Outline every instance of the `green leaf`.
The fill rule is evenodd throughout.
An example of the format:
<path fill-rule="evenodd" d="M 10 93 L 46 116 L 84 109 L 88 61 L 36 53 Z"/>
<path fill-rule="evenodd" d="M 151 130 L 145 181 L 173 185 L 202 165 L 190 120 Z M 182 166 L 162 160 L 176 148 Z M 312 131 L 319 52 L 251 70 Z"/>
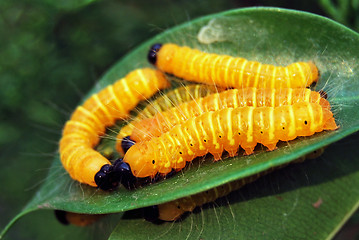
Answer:
<path fill-rule="evenodd" d="M 271 152 L 258 149 L 256 154 L 249 156 L 240 156 L 213 163 L 209 161 L 202 163 L 196 162 L 181 174 L 161 182 L 132 191 L 121 188 L 113 192 L 106 192 L 79 184 L 70 179 L 61 166 L 58 155 L 55 159 L 46 181 L 33 199 L 19 215 L 38 209 L 59 209 L 76 212 L 91 213 L 107 213 L 125 211 L 161 203 L 210 189 L 233 180 L 245 177 L 291 161 L 305 154 L 339 140 L 359 130 L 359 112 L 355 111 L 359 98 L 358 64 L 359 42 L 358 34 L 328 19 L 307 13 L 274 8 L 249 8 L 225 12 L 198 19 L 168 30 L 140 46 L 115 65 L 100 80 L 97 85 L 88 95 L 98 91 L 135 68 L 149 66 L 146 60 L 146 55 L 150 45 L 157 42 L 173 42 L 212 52 L 223 53 L 271 64 L 286 65 L 295 61 L 313 60 L 320 70 L 321 78 L 316 87 L 317 90 L 322 89 L 328 93 L 328 99 L 332 104 L 336 119 L 341 128 L 336 131 L 320 133 L 308 138 L 302 138 L 286 143 L 278 144 L 278 150 Z M 316 174 L 321 181 L 336 181 L 344 177 L 353 177 L 359 170 L 353 166 L 350 173 L 332 174 L 324 168 Z M 302 198 L 298 199 L 294 190 L 305 191 L 308 185 L 317 185 L 314 180 L 300 180 L 290 191 L 285 193 L 286 199 L 297 199 L 299 205 L 303 204 Z M 272 207 L 269 199 L 257 212 L 249 214 L 258 218 L 259 214 L 273 214 L 278 204 Z M 262 194 L 273 201 L 273 189 L 269 189 L 268 192 L 255 194 L 251 199 L 256 202 L 263 199 Z M 223 231 L 222 223 L 229 220 L 227 215 L 224 219 L 216 220 L 218 233 Z M 349 203 L 339 211 L 348 215 L 347 209 L 354 209 Z M 358 201 L 358 192 L 352 191 L 351 199 Z M 200 218 L 197 227 L 209 223 Z M 234 212 L 233 217 L 238 220 L 241 216 L 240 212 Z M 351 155 L 354 166 L 358 163 L 355 155 Z M 312 171 L 310 167 L 298 177 L 303 177 L 307 171 Z M 276 229 L 263 229 L 264 232 L 272 232 Z M 139 224 L 149 225 L 140 219 Z M 282 222 L 286 228 L 287 221 Z M 283 229 L 277 225 L 277 230 Z M 288 206 L 294 202 L 287 202 Z M 243 205 L 238 207 L 243 210 Z M 196 216 L 190 221 L 195 221 Z M 316 200 L 310 199 L 310 203 Z M 335 155 L 338 160 L 339 155 Z"/>
<path fill-rule="evenodd" d="M 359 179 L 359 160 L 352 157 L 359 155 L 358 145 L 359 141 L 359 133 L 354 136 L 333 144 L 327 148 L 322 156 L 315 160 L 309 160 L 303 163 L 291 165 L 267 175 L 235 192 L 210 204 L 205 205 L 201 212 L 197 212 L 187 216 L 183 221 L 174 223 L 168 222 L 158 225 L 146 222 L 142 219 L 122 219 L 110 237 L 111 240 L 123 239 L 123 236 L 131 236 L 126 239 L 330 239 L 339 230 L 342 225 L 359 206 L 359 193 L 358 189 Z"/>

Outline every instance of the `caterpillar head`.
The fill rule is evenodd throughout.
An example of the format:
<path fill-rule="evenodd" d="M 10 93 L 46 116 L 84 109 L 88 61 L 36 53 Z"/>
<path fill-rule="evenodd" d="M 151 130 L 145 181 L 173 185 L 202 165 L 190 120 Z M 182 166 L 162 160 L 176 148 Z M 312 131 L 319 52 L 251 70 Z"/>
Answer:
<path fill-rule="evenodd" d="M 96 173 L 95 178 L 95 182 L 100 189 L 105 190 L 111 190 L 117 187 L 118 183 L 117 179 L 116 178 L 112 173 L 113 169 L 113 166 L 109 164 L 106 164 L 101 167 L 101 169 Z"/>
<path fill-rule="evenodd" d="M 162 46 L 163 45 L 159 43 L 155 43 L 157 44 L 152 45 L 148 54 L 148 60 L 151 64 L 156 65 L 157 59 L 157 53 L 160 49 Z"/>
<path fill-rule="evenodd" d="M 159 223 L 159 212 L 158 205 L 153 205 L 155 206 L 151 206 L 144 208 L 144 219 L 150 222 L 155 223 Z"/>
<path fill-rule="evenodd" d="M 127 136 L 123 138 L 121 142 L 121 147 L 123 151 L 123 153 L 126 153 L 129 149 L 129 148 L 133 146 L 136 142 L 129 137 L 131 136 Z"/>
<path fill-rule="evenodd" d="M 99 172 L 95 175 L 95 181 L 99 188 L 103 190 L 112 190 L 117 187 L 119 183 L 120 183 L 128 189 L 134 188 L 137 180 L 137 178 L 133 176 L 130 166 L 121 159 L 119 159 L 115 161 L 113 165 L 107 164 L 103 166 L 102 167 Z"/>
<path fill-rule="evenodd" d="M 95 222 L 104 215 L 102 214 L 84 214 L 69 212 L 61 210 L 55 210 L 54 212 L 56 217 L 59 222 L 65 225 L 73 224 L 72 225 L 83 227 L 94 223 Z"/>
<path fill-rule="evenodd" d="M 186 211 L 176 202 L 178 201 L 171 201 L 173 202 L 163 203 L 165 204 L 156 205 L 144 208 L 144 216 L 145 220 L 155 223 L 159 223 L 165 221 L 175 221 L 181 218 L 181 217 Z"/>

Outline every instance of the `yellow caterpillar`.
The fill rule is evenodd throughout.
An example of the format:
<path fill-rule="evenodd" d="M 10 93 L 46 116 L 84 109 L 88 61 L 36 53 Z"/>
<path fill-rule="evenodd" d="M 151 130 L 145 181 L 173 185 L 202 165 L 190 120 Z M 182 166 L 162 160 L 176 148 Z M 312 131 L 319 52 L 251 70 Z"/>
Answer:
<path fill-rule="evenodd" d="M 148 55 L 148 60 L 160 70 L 186 80 L 229 88 L 231 87 L 236 88 L 254 87 L 259 88 L 290 88 L 307 87 L 318 80 L 318 70 L 313 62 L 297 62 L 284 67 L 279 67 L 267 64 L 262 64 L 255 61 L 249 61 L 243 58 L 237 58 L 225 55 L 220 55 L 202 52 L 196 49 L 192 49 L 188 47 L 182 47 L 175 44 L 168 43 L 166 44 L 154 44 L 151 48 Z"/>
<path fill-rule="evenodd" d="M 292 140 L 299 136 L 310 136 L 317 132 L 325 130 L 333 130 L 338 128 L 336 124 L 331 111 L 317 103 L 300 102 L 290 105 L 275 107 L 247 107 L 229 108 L 205 113 L 197 117 L 192 118 L 182 124 L 178 124 L 169 131 L 163 134 L 159 137 L 155 137 L 148 141 L 137 143 L 129 149 L 124 158 L 123 161 L 131 171 L 134 177 L 153 177 L 159 173 L 165 175 L 173 170 L 178 171 L 185 167 L 187 161 L 191 161 L 195 158 L 210 153 L 213 155 L 215 160 L 219 160 L 224 150 L 228 152 L 230 156 L 236 156 L 239 147 L 243 148 L 246 154 L 252 154 L 256 145 L 260 143 L 267 147 L 270 151 L 274 150 L 278 141 L 287 141 Z"/>
<path fill-rule="evenodd" d="M 105 216 L 105 214 L 86 214 L 76 213 L 59 210 L 55 210 L 55 215 L 58 221 L 63 224 L 66 225 L 71 224 L 73 225 L 82 227 L 87 226 L 92 224 L 101 218 Z"/>
<path fill-rule="evenodd" d="M 214 86 L 210 86 L 195 84 L 184 86 L 174 89 L 150 102 L 133 120 L 122 128 L 117 136 L 116 150 L 123 155 L 127 151 L 129 147 L 133 145 L 132 140 L 127 136 L 131 136 L 133 131 L 136 127 L 137 123 L 144 119 L 149 118 L 155 115 L 186 102 L 193 100 L 218 92 L 223 91 L 223 89 Z"/>
<path fill-rule="evenodd" d="M 93 149 L 100 141 L 99 137 L 105 133 L 106 127 L 114 124 L 117 119 L 127 118 L 130 112 L 140 101 L 148 98 L 155 94 L 159 89 L 163 89 L 168 87 L 169 83 L 161 72 L 148 68 L 134 70 L 126 76 L 115 83 L 106 87 L 98 93 L 94 94 L 81 105 L 77 107 L 70 119 L 65 124 L 59 146 L 60 159 L 64 167 L 73 179 L 78 181 L 95 187 L 101 185 L 103 176 L 102 172 L 107 171 L 111 168 L 111 163 L 98 152 Z M 105 184 L 100 188 L 107 189 L 112 187 Z M 97 178 L 95 182 L 95 175 Z"/>
<path fill-rule="evenodd" d="M 285 105 L 291 105 L 298 102 L 309 102 L 318 103 L 324 108 L 328 108 L 329 102 L 325 99 L 321 97 L 320 93 L 304 88 L 299 88 L 293 89 L 289 88 L 277 89 L 267 89 L 246 88 L 242 89 L 233 89 L 214 94 L 188 102 L 182 104 L 171 108 L 166 111 L 158 113 L 151 118 L 149 118 L 136 122 L 134 126 L 130 139 L 136 142 L 146 141 L 154 137 L 158 137 L 169 130 L 174 126 L 183 122 L 193 117 L 198 116 L 206 112 L 219 110 L 226 108 L 233 108 L 249 106 L 257 107 L 268 106 L 275 107 Z"/>

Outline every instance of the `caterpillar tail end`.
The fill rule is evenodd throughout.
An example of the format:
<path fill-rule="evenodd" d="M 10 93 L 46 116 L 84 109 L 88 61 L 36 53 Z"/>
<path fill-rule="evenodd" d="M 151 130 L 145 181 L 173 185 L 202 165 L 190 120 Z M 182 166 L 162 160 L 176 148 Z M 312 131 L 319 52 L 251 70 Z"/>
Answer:
<path fill-rule="evenodd" d="M 147 58 L 148 56 L 148 60 L 151 64 L 156 65 L 157 59 L 157 53 L 160 49 L 162 46 L 163 45 L 159 43 L 155 43 L 157 44 L 152 45 L 150 49 Z"/>

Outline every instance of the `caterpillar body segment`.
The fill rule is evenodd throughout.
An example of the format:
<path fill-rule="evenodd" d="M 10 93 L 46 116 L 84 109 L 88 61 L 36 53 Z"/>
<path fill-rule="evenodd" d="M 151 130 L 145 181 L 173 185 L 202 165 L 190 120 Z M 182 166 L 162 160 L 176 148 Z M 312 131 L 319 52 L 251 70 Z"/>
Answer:
<path fill-rule="evenodd" d="M 183 103 L 203 97 L 215 93 L 223 91 L 223 89 L 215 86 L 211 86 L 198 84 L 191 84 L 189 85 L 182 86 L 172 90 L 157 98 L 146 106 L 137 116 L 136 118 L 142 119 L 151 117 L 157 113 L 164 111 L 171 107 L 175 107 Z"/>
<path fill-rule="evenodd" d="M 175 221 L 179 219 L 185 212 L 192 212 L 195 208 L 214 201 L 219 198 L 227 195 L 230 193 L 239 189 L 245 185 L 255 181 L 256 180 L 261 177 L 278 169 L 285 167 L 289 164 L 294 163 L 300 163 L 308 159 L 314 159 L 318 157 L 323 154 L 325 148 L 321 148 L 310 153 L 302 157 L 287 164 L 282 165 L 278 167 L 272 168 L 254 175 L 234 181 L 228 183 L 212 189 L 189 196 L 165 203 L 161 204 L 151 207 L 145 208 L 145 218 L 150 221 L 154 222 L 158 220 L 167 221 Z"/>
<path fill-rule="evenodd" d="M 157 205 L 157 213 L 154 214 L 145 210 L 145 217 L 147 220 L 151 220 L 174 221 L 178 219 L 186 212 L 192 212 L 195 208 L 214 201 L 219 198 L 223 197 L 249 183 L 254 181 L 260 177 L 260 173 L 240 180 L 231 182 L 209 190 L 197 194 L 182 198 L 169 202 Z M 152 215 L 157 215 L 157 219 L 151 219 Z"/>
<path fill-rule="evenodd" d="M 322 98 L 319 93 L 306 88 L 298 88 L 294 89 L 290 88 L 276 89 L 268 89 L 245 88 L 243 89 L 234 89 L 228 90 L 218 93 L 212 94 L 208 96 L 184 103 L 178 106 L 170 108 L 166 111 L 158 113 L 151 118 L 149 118 L 136 122 L 131 137 L 132 140 L 136 142 L 146 141 L 154 137 L 158 137 L 169 130 L 174 126 L 183 122 L 195 116 L 198 116 L 206 112 L 219 110 L 226 108 L 233 108 L 249 106 L 257 107 L 268 106 L 273 107 L 285 105 L 291 105 L 298 102 L 309 102 L 318 103 L 324 108 L 330 108 L 330 104 L 326 99 Z"/>
<path fill-rule="evenodd" d="M 55 210 L 55 212 L 54 212 L 56 217 L 59 222 L 65 225 L 69 225 L 70 224 L 81 227 L 87 226 L 92 224 L 99 220 L 101 218 L 105 216 L 105 214 L 85 214 L 70 212 L 59 210 Z"/>
<path fill-rule="evenodd" d="M 246 185 L 256 180 L 267 173 L 273 171 L 268 169 L 268 171 L 250 176 L 240 180 L 234 181 L 206 191 L 197 194 L 182 198 L 155 206 L 154 210 L 158 212 L 156 213 L 151 212 L 152 209 L 148 212 L 145 211 L 145 219 L 152 221 L 158 220 L 167 221 L 173 221 L 177 220 L 186 212 L 192 212 L 195 208 L 214 201 L 219 198 L 227 195 L 232 192 L 237 190 Z M 154 219 L 153 216 L 157 216 L 157 219 Z"/>
<path fill-rule="evenodd" d="M 94 177 L 103 165 L 110 165 L 109 161 L 99 153 L 92 148 L 98 144 L 100 140 L 99 136 L 104 134 L 107 126 L 113 125 L 116 119 L 122 119 L 128 117 L 129 113 L 140 101 L 148 98 L 155 94 L 159 89 L 163 89 L 168 87 L 169 83 L 161 72 L 148 68 L 133 71 L 123 78 L 102 90 L 98 93 L 94 94 L 81 105 L 76 108 L 69 121 L 65 124 L 59 146 L 60 159 L 64 167 L 73 179 L 92 186 L 97 186 Z"/>
<path fill-rule="evenodd" d="M 123 156 L 125 152 L 122 146 L 127 144 L 122 141 L 132 141 L 127 137 L 132 135 L 133 130 L 136 126 L 137 123 L 144 119 L 149 118 L 153 116 L 158 113 L 168 110 L 170 108 L 175 107 L 183 103 L 206 96 L 210 95 L 210 94 L 223 91 L 223 89 L 212 86 L 195 84 L 191 84 L 174 89 L 159 97 L 149 103 L 133 120 L 122 128 L 117 136 L 116 149 L 119 153 L 120 152 Z"/>
<path fill-rule="evenodd" d="M 252 154 L 255 146 L 259 143 L 267 147 L 270 151 L 275 149 L 278 141 L 287 141 L 292 140 L 299 136 L 310 136 L 317 132 L 325 130 L 333 130 L 338 128 L 332 114 L 329 109 L 323 107 L 317 103 L 300 102 L 292 105 L 288 105 L 277 107 L 249 107 L 229 108 L 205 113 L 197 117 L 194 117 L 183 123 L 175 126 L 169 131 L 163 134 L 159 137 L 155 137 L 148 141 L 137 143 L 128 150 L 123 160 L 126 163 L 130 166 L 133 176 L 142 178 L 145 177 L 153 177 L 158 173 L 165 175 L 173 169 L 177 171 L 185 167 L 187 161 L 191 161 L 195 158 L 210 153 L 214 156 L 215 160 L 221 159 L 221 155 L 224 150 L 228 152 L 230 156 L 236 156 L 239 147 L 243 148 L 246 154 Z"/>
<path fill-rule="evenodd" d="M 229 88 L 229 87 L 238 88 L 250 87 L 265 88 L 293 88 L 310 86 L 314 82 L 318 81 L 318 70 L 313 62 L 297 62 L 284 67 L 277 66 L 266 64 L 262 64 L 255 61 L 249 61 L 243 58 L 207 53 L 187 47 L 182 47 L 175 44 L 168 43 L 163 45 L 159 44 L 153 45 L 149 52 L 148 57 L 149 61 L 162 71 L 169 73 L 186 80 Z"/>

